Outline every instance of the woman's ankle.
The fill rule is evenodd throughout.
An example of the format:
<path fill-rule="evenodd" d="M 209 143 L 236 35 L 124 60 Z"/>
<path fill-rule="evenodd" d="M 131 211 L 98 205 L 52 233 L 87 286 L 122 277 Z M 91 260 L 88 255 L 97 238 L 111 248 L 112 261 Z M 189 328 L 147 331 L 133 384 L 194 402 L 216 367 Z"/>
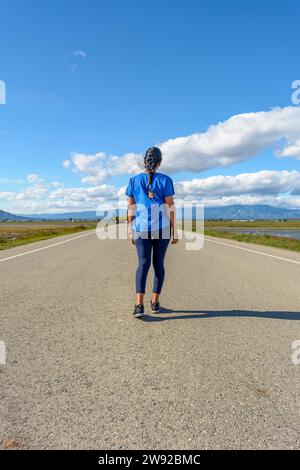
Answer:
<path fill-rule="evenodd" d="M 137 293 L 136 296 L 136 305 L 144 305 L 144 294 L 142 293 Z"/>
<path fill-rule="evenodd" d="M 152 294 L 151 302 L 154 303 L 158 303 L 159 301 L 159 299 L 160 295 L 155 293 Z"/>

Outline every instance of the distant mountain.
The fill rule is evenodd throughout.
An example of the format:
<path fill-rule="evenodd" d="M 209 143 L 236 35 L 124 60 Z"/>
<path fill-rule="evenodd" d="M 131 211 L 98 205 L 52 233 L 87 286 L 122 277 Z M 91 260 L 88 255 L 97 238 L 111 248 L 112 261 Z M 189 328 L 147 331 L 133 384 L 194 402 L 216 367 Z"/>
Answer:
<path fill-rule="evenodd" d="M 230 206 L 206 207 L 205 210 L 205 219 L 208 220 L 214 219 L 241 220 L 255 220 L 259 219 L 263 220 L 282 219 L 300 219 L 300 210 L 280 208 L 267 205 L 228 205 Z M 54 220 L 67 220 L 71 219 L 78 220 L 93 220 L 101 218 L 101 216 L 97 216 L 96 211 L 84 211 L 82 212 L 74 212 L 50 214 L 41 214 L 23 215 L 23 219 Z M 185 212 L 185 218 L 191 218 L 192 211 L 188 209 Z M 126 216 L 126 211 L 120 209 L 119 216 Z M 180 217 L 180 211 L 179 209 L 177 217 Z M 13 216 L 9 214 L 13 217 L 21 217 L 19 216 Z"/>
<path fill-rule="evenodd" d="M 296 209 L 288 209 L 275 207 L 267 205 L 228 205 L 230 206 L 218 207 L 209 207 L 205 208 L 205 220 L 215 219 L 248 220 L 255 220 L 259 219 L 263 220 L 278 219 L 300 219 L 300 210 Z"/>
<path fill-rule="evenodd" d="M 77 220 L 92 220 L 101 218 L 102 217 L 96 215 L 96 211 L 81 211 L 83 212 L 78 212 L 58 213 L 32 214 L 28 215 L 24 215 L 24 217 L 31 219 L 46 220 L 68 220 L 72 219 Z"/>
<path fill-rule="evenodd" d="M 27 218 L 26 217 L 18 216 L 2 210 L 0 210 L 0 221 L 18 221 L 27 220 Z"/>

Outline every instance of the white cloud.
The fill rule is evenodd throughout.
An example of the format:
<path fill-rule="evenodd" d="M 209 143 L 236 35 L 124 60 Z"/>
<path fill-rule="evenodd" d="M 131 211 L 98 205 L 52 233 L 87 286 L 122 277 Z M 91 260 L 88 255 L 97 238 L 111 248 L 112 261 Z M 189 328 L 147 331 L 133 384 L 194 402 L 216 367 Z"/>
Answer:
<path fill-rule="evenodd" d="M 266 149 L 272 149 L 275 155 L 281 157 L 287 156 L 300 158 L 300 145 L 299 141 L 300 127 L 300 107 L 287 107 L 283 108 L 277 108 L 264 112 L 258 112 L 236 115 L 221 123 L 209 127 L 207 131 L 173 139 L 158 144 L 162 150 L 163 154 L 162 170 L 171 173 L 182 171 L 200 172 L 211 168 L 224 167 L 244 161 L 257 155 Z M 128 153 L 120 157 L 106 155 L 103 151 L 93 155 L 73 154 L 67 166 L 83 175 L 82 181 L 92 184 L 98 184 L 115 175 L 139 173 L 142 166 L 142 154 Z"/>
<path fill-rule="evenodd" d="M 162 170 L 171 173 L 185 170 L 198 172 L 215 167 L 224 167 L 247 159 L 257 155 L 266 149 L 272 149 L 275 155 L 281 158 L 286 157 L 300 158 L 300 107 L 275 108 L 270 111 L 236 115 L 224 122 L 212 126 L 205 132 L 169 140 L 160 144 L 164 157 Z M 114 205 L 119 196 L 124 196 L 125 187 L 120 188 L 103 183 L 111 177 L 124 174 L 134 174 L 141 171 L 143 159 L 141 154 L 127 153 L 122 156 L 108 155 L 103 152 L 93 154 L 73 153 L 68 160 L 63 161 L 63 166 L 81 175 L 81 181 L 91 186 L 85 187 L 63 188 L 59 182 L 46 183 L 40 175 L 33 173 L 27 176 L 28 186 L 19 191 L 8 191 L 0 192 L 1 208 L 15 212 L 70 210 L 96 209 L 100 205 Z M 218 175 L 205 178 L 195 178 L 190 181 L 182 181 L 175 184 L 177 198 L 192 201 L 202 201 L 208 205 L 226 205 L 236 203 L 249 204 L 262 203 L 285 207 L 300 207 L 300 171 L 286 171 L 264 170 L 252 173 L 243 173 L 233 176 Z"/>
<path fill-rule="evenodd" d="M 20 205 L 20 201 L 24 201 L 39 200 L 43 198 L 48 192 L 46 188 L 42 186 L 32 186 L 34 187 L 29 187 L 22 191 L 9 192 L 9 191 L 4 192 L 0 192 L 1 209 L 5 202 L 9 201 L 10 202 L 16 202 L 15 206 L 17 207 Z"/>
<path fill-rule="evenodd" d="M 48 192 L 47 188 L 43 185 L 38 185 L 31 187 L 27 188 L 23 191 L 16 194 L 16 199 L 25 200 L 40 199 L 48 193 Z"/>
<path fill-rule="evenodd" d="M 95 154 L 90 155 L 82 153 L 73 153 L 70 158 L 70 160 L 65 160 L 63 164 L 65 168 L 71 168 L 76 172 L 84 175 L 81 180 L 83 183 L 94 184 L 96 185 L 104 181 L 113 176 L 123 174 L 130 173 L 132 174 L 141 171 L 142 165 L 142 156 L 131 153 L 127 153 L 123 157 L 113 156 L 108 157 L 103 151 Z"/>
<path fill-rule="evenodd" d="M 283 149 L 278 151 L 277 154 L 277 156 L 282 157 L 293 157 L 300 160 L 300 138 L 289 144 L 286 145 Z"/>
<path fill-rule="evenodd" d="M 41 183 L 43 180 L 44 179 L 37 174 L 29 174 L 26 179 L 27 179 L 27 182 L 32 183 Z"/>
<path fill-rule="evenodd" d="M 223 206 L 233 204 L 267 204 L 280 207 L 300 208 L 300 171 L 285 171 L 264 170 L 257 172 L 226 176 L 220 175 L 203 178 L 196 178 L 190 181 L 183 181 L 175 183 L 176 198 L 177 202 L 201 202 L 208 206 Z M 125 202 L 125 185 L 120 188 L 112 185 L 102 184 L 96 186 L 67 188 L 39 182 L 19 191 L 9 192 L 0 192 L 0 208 L 11 212 L 20 213 L 56 212 L 104 209 L 115 207 L 120 197 Z M 85 166 L 85 160 L 80 163 Z"/>
<path fill-rule="evenodd" d="M 106 184 L 85 188 L 81 187 L 77 188 L 68 188 L 58 189 L 50 193 L 50 199 L 56 199 L 68 201 L 92 201 L 96 203 L 98 199 L 107 200 L 113 200 L 117 199 L 118 193 L 118 188 Z"/>
<path fill-rule="evenodd" d="M 248 159 L 257 155 L 264 150 L 270 148 L 276 152 L 280 142 L 283 148 L 296 140 L 300 131 L 300 108 L 294 107 L 276 108 L 271 111 L 241 114 L 232 117 L 226 121 L 210 127 L 205 133 L 200 133 L 167 141 L 161 144 L 161 148 L 165 157 L 165 167 L 169 172 L 182 170 L 201 171 L 216 167 L 225 167 Z"/>
<path fill-rule="evenodd" d="M 118 197 L 120 189 L 111 185 L 103 184 L 98 186 L 69 188 L 57 187 L 51 183 L 47 185 L 38 183 L 28 187 L 21 191 L 10 191 L 0 192 L 0 208 L 15 213 L 62 212 L 68 210 L 76 211 L 85 210 L 95 210 L 103 205 L 113 207 L 118 201 Z"/>
<path fill-rule="evenodd" d="M 69 160 L 64 160 L 63 163 L 64 168 L 68 169 L 68 167 L 69 169 L 71 165 L 71 161 Z"/>
<path fill-rule="evenodd" d="M 227 196 L 216 198 L 205 198 L 200 201 L 207 207 L 220 207 L 237 204 L 246 205 L 253 205 L 262 204 L 269 205 L 275 207 L 287 208 L 294 209 L 300 209 L 300 197 L 298 196 L 293 197 L 284 195 L 273 196 L 267 195 L 238 195 L 234 196 Z M 196 200 L 190 202 L 200 202 Z"/>
<path fill-rule="evenodd" d="M 77 70 L 78 70 L 79 60 L 85 60 L 87 59 L 87 55 L 85 51 L 80 49 L 78 50 L 73 51 L 72 56 L 72 58 L 68 64 L 69 70 L 71 74 L 76 74 Z M 67 60 L 69 59 L 64 59 Z"/>
<path fill-rule="evenodd" d="M 300 194 L 300 172 L 296 171 L 288 171 L 284 170 L 280 171 L 263 170 L 252 173 L 246 173 L 230 176 L 218 175 L 200 179 L 193 179 L 189 181 L 184 181 L 175 183 L 175 189 L 177 197 L 186 198 L 198 198 L 217 197 L 229 195 L 241 195 L 245 194 L 252 195 L 274 195 L 289 192 L 296 194 Z"/>
<path fill-rule="evenodd" d="M 81 50 L 77 50 L 73 52 L 73 56 L 76 57 L 80 57 L 84 59 L 88 58 L 87 57 L 87 55 L 85 51 Z"/>

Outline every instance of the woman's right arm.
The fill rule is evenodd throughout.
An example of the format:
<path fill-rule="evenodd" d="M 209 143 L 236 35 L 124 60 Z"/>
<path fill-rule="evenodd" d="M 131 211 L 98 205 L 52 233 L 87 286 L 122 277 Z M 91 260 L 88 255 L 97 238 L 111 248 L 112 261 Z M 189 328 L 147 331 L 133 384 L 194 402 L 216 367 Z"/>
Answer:
<path fill-rule="evenodd" d="M 130 196 L 129 198 L 128 196 L 128 213 L 127 211 L 128 219 L 128 234 L 133 244 L 134 244 L 133 230 L 132 227 L 133 222 L 135 214 L 136 208 L 135 202 L 134 198 Z"/>

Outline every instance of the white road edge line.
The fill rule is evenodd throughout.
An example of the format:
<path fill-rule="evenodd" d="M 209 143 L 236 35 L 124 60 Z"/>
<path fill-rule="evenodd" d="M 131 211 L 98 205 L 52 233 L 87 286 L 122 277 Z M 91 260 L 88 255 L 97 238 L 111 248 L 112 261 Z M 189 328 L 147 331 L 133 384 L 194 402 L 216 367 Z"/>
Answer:
<path fill-rule="evenodd" d="M 26 252 L 20 253 L 16 255 L 11 256 L 3 259 L 0 259 L 0 263 L 3 262 L 16 258 L 27 255 L 33 253 L 51 248 L 62 244 L 67 243 L 80 238 L 85 237 L 92 234 L 95 234 L 95 230 L 91 231 L 88 232 L 90 233 L 86 233 L 75 237 L 73 237 L 70 239 L 65 240 L 43 247 Z"/>
<path fill-rule="evenodd" d="M 211 239 L 206 236 L 205 235 L 205 240 L 214 243 L 227 246 L 241 250 L 246 251 L 264 256 L 265 256 L 277 259 L 283 261 L 289 262 L 291 263 L 300 265 L 300 261 L 298 261 L 283 257 L 263 252 L 256 250 L 235 245 Z"/>

